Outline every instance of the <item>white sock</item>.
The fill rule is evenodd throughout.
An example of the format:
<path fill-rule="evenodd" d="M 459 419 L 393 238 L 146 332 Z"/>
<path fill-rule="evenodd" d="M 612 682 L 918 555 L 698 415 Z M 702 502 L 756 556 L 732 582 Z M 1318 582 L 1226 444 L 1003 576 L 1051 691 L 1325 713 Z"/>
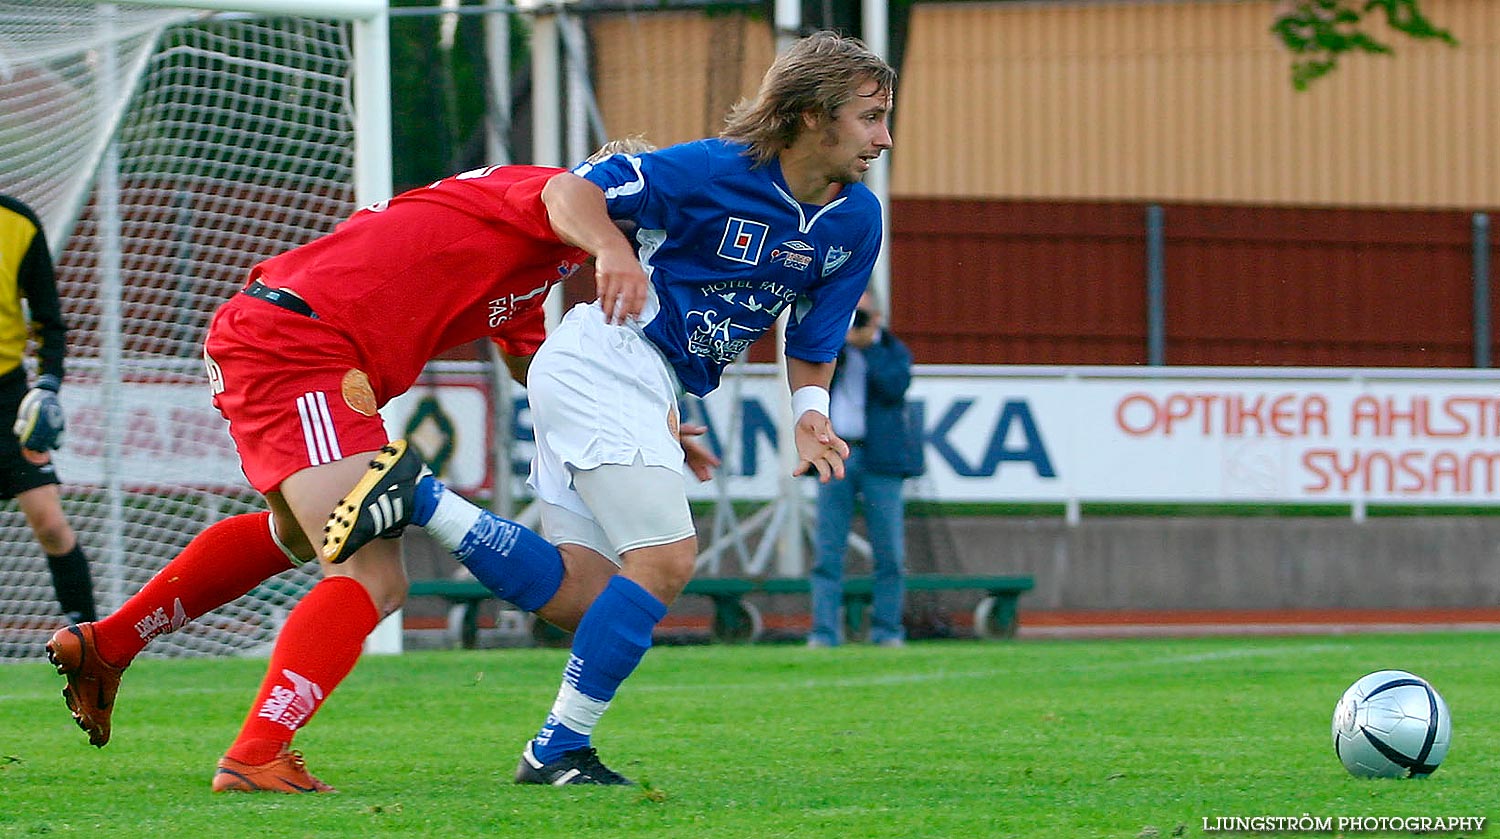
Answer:
<path fill-rule="evenodd" d="M 423 529 L 443 547 L 450 551 L 455 551 L 468 533 L 483 514 L 483 510 L 456 493 L 449 491 L 445 488 L 441 493 L 431 517 Z"/>
<path fill-rule="evenodd" d="M 551 710 L 551 716 L 574 732 L 585 735 L 590 734 L 610 705 L 610 701 L 594 699 L 580 692 L 573 686 L 565 682 L 561 687 Z"/>

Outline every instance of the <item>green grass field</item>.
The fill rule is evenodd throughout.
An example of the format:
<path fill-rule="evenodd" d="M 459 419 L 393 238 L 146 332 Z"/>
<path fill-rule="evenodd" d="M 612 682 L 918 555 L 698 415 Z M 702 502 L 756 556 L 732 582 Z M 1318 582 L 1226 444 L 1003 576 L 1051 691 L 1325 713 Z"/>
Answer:
<path fill-rule="evenodd" d="M 509 783 L 520 747 L 549 708 L 565 657 L 562 650 L 441 651 L 366 658 L 297 740 L 313 772 L 342 791 L 332 796 L 214 795 L 207 790 L 214 763 L 233 737 L 264 669 L 264 660 L 141 660 L 128 672 L 118 699 L 113 743 L 95 751 L 69 719 L 58 694 L 62 682 L 45 663 L 0 666 L 0 834 L 97 837 L 510 836 L 540 839 L 667 837 L 762 839 L 769 837 L 1129 837 L 1226 835 L 1203 827 L 1219 817 L 1489 817 L 1494 810 L 1500 711 L 1498 636 L 1476 633 L 1236 639 L 916 643 L 899 650 L 856 647 L 817 651 L 793 646 L 657 648 L 618 697 L 594 739 L 607 763 L 644 784 L 634 789 L 521 788 Z M 1433 681 L 1453 709 L 1455 746 L 1443 766 L 1427 781 L 1364 781 L 1348 777 L 1329 746 L 1330 717 L 1341 691 L 1361 674 L 1381 668 L 1409 669 Z"/>

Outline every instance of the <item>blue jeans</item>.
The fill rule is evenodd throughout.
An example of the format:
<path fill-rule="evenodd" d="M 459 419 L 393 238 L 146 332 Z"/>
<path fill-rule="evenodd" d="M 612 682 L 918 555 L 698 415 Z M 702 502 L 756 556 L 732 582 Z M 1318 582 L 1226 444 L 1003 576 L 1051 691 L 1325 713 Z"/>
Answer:
<path fill-rule="evenodd" d="M 845 465 L 846 478 L 818 486 L 815 557 L 810 581 L 813 624 L 810 640 L 832 646 L 844 639 L 839 613 L 843 604 L 842 591 L 844 559 L 857 500 L 861 501 L 872 551 L 874 578 L 870 641 L 874 643 L 905 639 L 902 617 L 904 605 L 904 477 L 872 474 L 862 469 L 863 447 L 854 446 Z"/>

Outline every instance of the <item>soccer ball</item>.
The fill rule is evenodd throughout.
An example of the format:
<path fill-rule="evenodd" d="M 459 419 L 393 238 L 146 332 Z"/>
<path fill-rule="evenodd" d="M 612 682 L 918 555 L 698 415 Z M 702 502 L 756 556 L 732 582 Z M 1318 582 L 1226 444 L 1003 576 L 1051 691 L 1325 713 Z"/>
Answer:
<path fill-rule="evenodd" d="M 1336 706 L 1332 721 L 1332 738 L 1335 751 L 1346 769 L 1356 777 L 1377 778 L 1425 777 L 1436 770 L 1448 752 L 1451 740 L 1451 723 L 1445 700 L 1427 681 L 1409 672 L 1398 670 L 1382 670 L 1363 676 L 1347 689 Z"/>

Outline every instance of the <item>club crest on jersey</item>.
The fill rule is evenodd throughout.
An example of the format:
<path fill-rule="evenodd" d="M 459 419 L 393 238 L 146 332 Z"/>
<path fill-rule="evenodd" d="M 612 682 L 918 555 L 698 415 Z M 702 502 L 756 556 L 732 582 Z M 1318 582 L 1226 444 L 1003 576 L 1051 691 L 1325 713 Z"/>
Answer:
<path fill-rule="evenodd" d="M 350 368 L 341 381 L 341 393 L 346 403 L 351 409 L 364 416 L 372 417 L 377 415 L 378 406 L 371 382 L 367 374 L 358 368 Z"/>
<path fill-rule="evenodd" d="M 845 263 L 852 256 L 851 252 L 835 245 L 829 249 L 825 255 L 821 272 L 821 275 L 825 277 L 832 273 Z"/>
<path fill-rule="evenodd" d="M 767 225 L 762 223 L 734 217 L 727 219 L 725 231 L 717 252 L 719 256 L 732 261 L 753 265 L 759 264 L 760 257 L 769 229 Z"/>
<path fill-rule="evenodd" d="M 811 253 L 814 249 L 804 242 L 793 240 L 785 243 L 779 248 L 773 248 L 770 255 L 771 263 L 780 263 L 786 268 L 798 271 L 805 271 L 810 265 L 813 259 Z"/>

